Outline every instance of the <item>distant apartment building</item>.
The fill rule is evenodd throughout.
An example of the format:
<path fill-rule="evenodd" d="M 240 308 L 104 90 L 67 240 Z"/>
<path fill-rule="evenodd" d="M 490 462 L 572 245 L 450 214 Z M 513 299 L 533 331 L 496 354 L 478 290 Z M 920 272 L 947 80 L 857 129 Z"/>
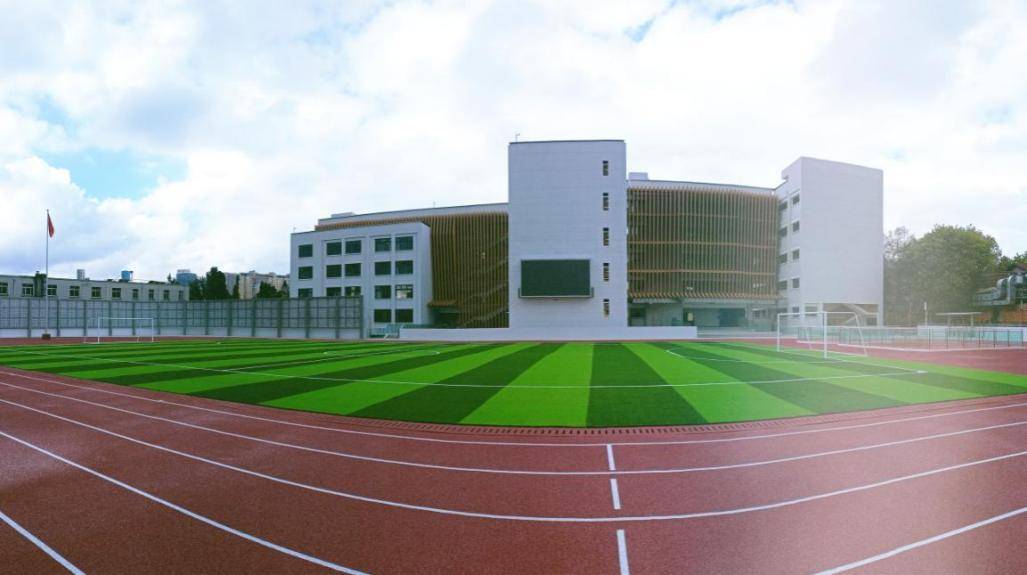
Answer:
<path fill-rule="evenodd" d="M 188 287 L 164 282 L 121 281 L 108 279 L 104 280 L 93 280 L 86 278 L 83 269 L 76 279 L 54 277 L 46 278 L 45 274 L 27 275 L 0 275 L 0 298 L 38 298 L 49 297 L 58 299 L 116 301 L 184 301 L 189 299 Z"/>
<path fill-rule="evenodd" d="M 226 285 L 231 294 L 238 282 L 239 288 L 239 299 L 252 299 L 256 297 L 259 292 L 261 283 L 267 283 L 277 290 L 281 290 L 288 280 L 289 274 L 279 275 L 274 272 L 262 273 L 252 270 L 247 272 L 239 273 L 226 272 Z"/>

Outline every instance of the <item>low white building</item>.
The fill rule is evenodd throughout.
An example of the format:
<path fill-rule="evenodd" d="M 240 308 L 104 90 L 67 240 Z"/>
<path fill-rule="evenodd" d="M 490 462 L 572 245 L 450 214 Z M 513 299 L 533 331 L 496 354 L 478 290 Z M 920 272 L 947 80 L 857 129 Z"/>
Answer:
<path fill-rule="evenodd" d="M 45 296 L 58 299 L 116 301 L 184 301 L 189 299 L 188 286 L 153 281 L 147 282 L 138 281 L 92 280 L 85 278 L 83 273 L 81 278 L 62 278 L 52 277 L 47 279 L 41 274 L 37 276 L 23 275 L 0 275 L 0 298 L 41 298 Z M 44 278 L 46 284 L 47 294 L 43 293 Z"/>

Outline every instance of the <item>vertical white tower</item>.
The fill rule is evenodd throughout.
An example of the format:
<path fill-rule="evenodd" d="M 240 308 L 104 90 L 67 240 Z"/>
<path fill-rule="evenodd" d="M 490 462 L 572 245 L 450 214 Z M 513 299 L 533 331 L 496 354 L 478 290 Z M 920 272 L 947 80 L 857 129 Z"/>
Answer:
<path fill-rule="evenodd" d="M 580 326 L 587 327 L 627 327 L 627 290 L 626 148 L 622 140 L 519 142 L 509 144 L 509 277 L 510 327 Z M 581 292 L 583 269 L 588 269 L 586 291 Z M 537 269 L 545 272 L 532 275 L 531 269 Z"/>

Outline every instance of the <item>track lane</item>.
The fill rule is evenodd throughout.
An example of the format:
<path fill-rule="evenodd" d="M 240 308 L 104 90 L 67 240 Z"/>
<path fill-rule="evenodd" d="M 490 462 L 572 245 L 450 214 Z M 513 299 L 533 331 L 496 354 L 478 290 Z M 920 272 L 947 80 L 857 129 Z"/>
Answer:
<path fill-rule="evenodd" d="M 5 521 L 3 516 L 0 517 L 0 574 L 20 572 L 44 575 L 53 574 L 64 574 L 75 573 L 50 556 L 40 547 Z M 0 486 L 3 486 L 3 479 L 0 475 Z M 14 521 L 14 519 L 7 515 L 7 519 Z M 19 527 L 25 528 L 18 523 Z M 31 535 L 38 538 L 36 534 Z"/>

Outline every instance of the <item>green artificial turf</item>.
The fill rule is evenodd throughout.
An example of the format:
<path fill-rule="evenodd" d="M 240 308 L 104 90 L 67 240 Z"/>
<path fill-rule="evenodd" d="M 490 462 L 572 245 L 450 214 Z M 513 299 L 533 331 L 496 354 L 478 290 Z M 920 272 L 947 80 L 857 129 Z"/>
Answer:
<path fill-rule="evenodd" d="M 677 343 L 491 343 L 317 342 L 262 340 L 227 340 L 1 347 L 0 365 L 118 384 L 224 400 L 354 416 L 431 422 L 500 425 L 589 427 L 718 423 L 849 411 L 1027 392 L 1027 376 L 930 364 L 928 354 L 919 362 L 845 356 L 824 360 L 818 353 L 804 350 L 779 352 L 768 346 L 746 343 L 681 342 Z"/>

